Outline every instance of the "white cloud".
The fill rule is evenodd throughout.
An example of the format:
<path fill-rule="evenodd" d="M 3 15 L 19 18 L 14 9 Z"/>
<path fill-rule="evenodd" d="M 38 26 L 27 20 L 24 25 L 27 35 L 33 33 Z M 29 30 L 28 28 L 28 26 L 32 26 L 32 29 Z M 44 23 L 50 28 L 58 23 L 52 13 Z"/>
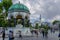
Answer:
<path fill-rule="evenodd" d="M 53 20 L 60 20 L 60 15 L 56 15 L 58 16 L 53 17 Z"/>
<path fill-rule="evenodd" d="M 18 0 L 13 0 L 14 3 L 16 3 L 20 1 L 22 3 L 28 7 L 31 13 L 30 18 L 32 19 L 36 19 L 36 21 L 38 17 L 39 18 L 40 13 L 42 15 L 42 19 L 49 21 L 56 19 L 59 19 L 60 21 L 60 0 L 20 0 L 16 1 Z"/>

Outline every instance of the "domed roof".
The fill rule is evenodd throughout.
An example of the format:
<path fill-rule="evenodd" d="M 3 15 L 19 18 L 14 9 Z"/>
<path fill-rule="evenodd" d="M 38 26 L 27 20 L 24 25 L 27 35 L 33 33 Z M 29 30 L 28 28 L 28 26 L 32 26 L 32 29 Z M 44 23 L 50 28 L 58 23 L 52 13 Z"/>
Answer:
<path fill-rule="evenodd" d="M 13 5 L 9 8 L 8 12 L 28 12 L 29 14 L 29 9 L 24 5 L 20 3 L 17 3 Z"/>

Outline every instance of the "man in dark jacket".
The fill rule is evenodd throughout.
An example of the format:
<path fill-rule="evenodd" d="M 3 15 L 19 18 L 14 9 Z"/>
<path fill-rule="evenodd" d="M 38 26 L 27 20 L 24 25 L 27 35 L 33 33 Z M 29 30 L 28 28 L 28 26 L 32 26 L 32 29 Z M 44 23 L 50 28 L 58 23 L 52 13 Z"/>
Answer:
<path fill-rule="evenodd" d="M 3 40 L 5 39 L 5 28 L 3 28 L 2 32 L 2 36 Z"/>

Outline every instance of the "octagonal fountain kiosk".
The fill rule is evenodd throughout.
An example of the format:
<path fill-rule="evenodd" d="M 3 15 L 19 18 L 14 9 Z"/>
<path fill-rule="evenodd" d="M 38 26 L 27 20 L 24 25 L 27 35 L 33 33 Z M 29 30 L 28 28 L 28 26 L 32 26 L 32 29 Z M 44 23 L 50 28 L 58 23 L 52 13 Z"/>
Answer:
<path fill-rule="evenodd" d="M 11 24 L 10 23 L 13 16 L 14 20 L 14 24 L 16 27 L 17 23 L 17 20 L 21 20 L 22 22 L 23 27 L 24 25 L 25 19 L 26 17 L 29 21 L 30 13 L 30 12 L 28 8 L 27 9 L 27 5 L 26 7 L 23 3 L 22 5 L 19 1 L 19 3 L 14 4 L 10 7 L 8 11 L 8 16 L 9 26 L 9 28 Z"/>
<path fill-rule="evenodd" d="M 8 22 L 10 28 L 11 24 L 11 20 L 13 16 L 14 19 L 14 22 L 15 28 L 13 28 L 14 34 L 18 33 L 17 32 L 17 30 L 21 30 L 22 32 L 22 34 L 26 35 L 26 32 L 28 32 L 27 36 L 28 35 L 30 34 L 30 29 L 29 28 L 25 28 L 24 24 L 25 20 L 25 18 L 28 18 L 29 21 L 30 13 L 30 12 L 28 8 L 27 9 L 27 5 L 26 7 L 23 3 L 22 5 L 19 1 L 19 3 L 14 4 L 9 8 L 8 13 L 8 20 L 9 24 Z M 17 20 L 21 20 L 22 22 L 22 24 L 17 24 Z"/>

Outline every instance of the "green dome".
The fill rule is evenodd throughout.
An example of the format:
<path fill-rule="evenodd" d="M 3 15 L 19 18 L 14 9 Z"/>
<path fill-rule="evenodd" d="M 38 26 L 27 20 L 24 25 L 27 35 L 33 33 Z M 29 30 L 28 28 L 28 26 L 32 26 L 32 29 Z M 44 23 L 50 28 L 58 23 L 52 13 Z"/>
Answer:
<path fill-rule="evenodd" d="M 25 5 L 18 3 L 13 5 L 9 8 L 8 12 L 28 12 L 29 14 L 29 10 Z"/>

